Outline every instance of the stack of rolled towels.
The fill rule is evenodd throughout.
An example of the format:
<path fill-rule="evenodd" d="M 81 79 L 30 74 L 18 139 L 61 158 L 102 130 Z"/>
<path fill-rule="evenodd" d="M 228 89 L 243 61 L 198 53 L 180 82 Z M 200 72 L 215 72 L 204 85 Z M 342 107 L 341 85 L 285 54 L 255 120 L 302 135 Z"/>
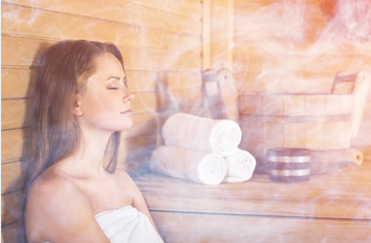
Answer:
<path fill-rule="evenodd" d="M 219 184 L 224 181 L 233 183 L 246 181 L 251 178 L 256 165 L 256 160 L 249 152 L 238 148 L 241 141 L 242 135 L 241 129 L 236 122 L 229 120 L 217 120 L 184 113 L 178 113 L 168 118 L 165 123 L 162 129 L 162 133 L 165 145 L 157 147 L 152 153 L 150 165 L 151 170 L 173 177 L 192 180 L 201 183 L 209 185 L 214 185 Z"/>

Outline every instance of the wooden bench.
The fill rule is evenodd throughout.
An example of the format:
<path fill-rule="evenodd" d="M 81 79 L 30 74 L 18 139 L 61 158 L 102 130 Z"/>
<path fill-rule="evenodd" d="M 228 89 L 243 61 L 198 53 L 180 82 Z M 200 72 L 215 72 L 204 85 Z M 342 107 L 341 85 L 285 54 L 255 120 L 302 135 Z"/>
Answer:
<path fill-rule="evenodd" d="M 367 157 L 360 168 L 352 165 L 333 174 L 311 176 L 309 181 L 292 184 L 271 182 L 266 174 L 254 174 L 251 180 L 247 182 L 234 184 L 222 184 L 215 186 L 208 186 L 151 173 L 136 177 L 135 180 L 143 194 L 161 234 L 166 242 L 323 242 L 371 242 L 371 158 Z"/>

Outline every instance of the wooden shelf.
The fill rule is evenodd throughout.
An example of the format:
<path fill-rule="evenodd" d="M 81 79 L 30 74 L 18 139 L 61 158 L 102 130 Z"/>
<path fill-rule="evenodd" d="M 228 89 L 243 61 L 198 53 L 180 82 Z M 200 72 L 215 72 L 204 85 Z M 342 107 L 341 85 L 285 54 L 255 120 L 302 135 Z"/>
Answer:
<path fill-rule="evenodd" d="M 297 183 L 279 183 L 270 181 L 267 174 L 255 174 L 250 181 L 236 184 L 222 184 L 215 186 L 209 186 L 150 173 L 134 178 L 143 194 L 162 235 L 169 242 L 209 241 L 218 240 L 222 242 L 246 242 L 246 240 L 259 240 L 261 235 L 263 241 L 273 239 L 278 234 L 286 237 L 285 242 L 295 241 L 297 242 L 310 235 L 315 242 L 326 237 L 331 240 L 341 239 L 364 241 L 371 240 L 371 161 L 365 161 L 361 167 L 351 166 L 332 174 L 311 176 L 309 181 Z M 217 232 L 217 234 L 210 234 L 210 232 Z"/>

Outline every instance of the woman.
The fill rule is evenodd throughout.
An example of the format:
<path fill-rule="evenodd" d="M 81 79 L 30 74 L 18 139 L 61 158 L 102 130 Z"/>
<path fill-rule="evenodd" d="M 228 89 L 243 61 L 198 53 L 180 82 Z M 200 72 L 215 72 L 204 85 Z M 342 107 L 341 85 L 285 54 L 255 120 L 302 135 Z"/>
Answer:
<path fill-rule="evenodd" d="M 39 64 L 34 102 L 33 151 L 30 170 L 26 178 L 26 197 L 24 211 L 24 218 L 26 238 L 30 242 L 162 242 L 140 191 L 127 173 L 116 168 L 120 132 L 132 127 L 132 119 L 131 102 L 134 97 L 127 87 L 122 57 L 117 47 L 109 43 L 79 41 L 62 41 L 49 48 L 44 54 Z"/>

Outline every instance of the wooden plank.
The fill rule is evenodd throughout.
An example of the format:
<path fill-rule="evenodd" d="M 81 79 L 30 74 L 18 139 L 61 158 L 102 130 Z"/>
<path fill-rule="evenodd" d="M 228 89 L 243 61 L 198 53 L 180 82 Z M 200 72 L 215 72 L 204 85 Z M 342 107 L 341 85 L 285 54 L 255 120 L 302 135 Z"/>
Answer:
<path fill-rule="evenodd" d="M 211 21 L 211 4 L 210 0 L 204 0 L 202 4 L 202 70 L 206 70 L 211 68 Z"/>
<path fill-rule="evenodd" d="M 283 134 L 284 140 L 284 147 L 293 148 L 305 148 L 306 140 L 306 136 L 305 132 L 302 132 L 307 130 L 308 124 L 298 123 L 285 123 L 284 126 L 284 136 Z"/>
<path fill-rule="evenodd" d="M 18 128 L 27 127 L 31 125 L 32 106 L 32 99 L 17 99 L 13 100 L 2 100 L 2 120 L 1 129 L 14 129 Z M 158 94 L 153 92 L 141 92 L 139 93 L 134 93 L 135 97 L 132 102 L 133 113 L 157 112 L 157 98 Z"/>
<path fill-rule="evenodd" d="M 305 147 L 308 148 L 310 148 L 316 150 L 324 149 L 325 133 L 325 124 L 317 123 L 319 124 L 310 124 L 312 125 L 306 127 L 305 134 L 306 139 L 305 143 Z"/>
<path fill-rule="evenodd" d="M 19 191 L 17 192 L 11 193 L 4 195 L 1 196 L 1 213 L 2 211 L 1 220 L 1 224 L 4 225 L 9 224 L 13 222 L 18 221 L 20 216 L 21 211 L 21 207 L 23 199 L 23 194 Z"/>
<path fill-rule="evenodd" d="M 35 77 L 35 69 L 14 69 L 2 68 L 1 73 L 1 99 L 12 98 L 26 98 L 31 96 L 33 92 Z"/>
<path fill-rule="evenodd" d="M 127 140 L 128 148 L 129 152 L 128 157 L 124 164 L 125 164 L 125 170 L 133 176 L 137 175 L 142 174 L 149 171 L 149 163 L 152 151 L 159 145 L 161 144 L 161 140 L 159 134 L 152 134 L 154 135 L 149 135 L 137 137 Z"/>
<path fill-rule="evenodd" d="M 264 95 L 262 96 L 263 100 L 263 114 L 268 115 L 276 116 L 280 116 L 284 115 L 284 98 L 283 96 L 275 95 Z"/>
<path fill-rule="evenodd" d="M 259 95 L 252 95 L 246 94 L 244 95 L 239 95 L 239 110 L 240 114 L 247 115 L 260 115 L 264 114 L 263 107 L 264 109 L 263 100 L 263 96 Z"/>
<path fill-rule="evenodd" d="M 155 133 L 151 134 L 129 138 L 126 139 L 127 146 L 129 153 L 128 151 L 128 156 L 127 160 L 132 160 L 150 155 L 153 149 L 155 149 L 159 144 L 160 146 L 160 139 L 158 135 L 158 133 Z"/>
<path fill-rule="evenodd" d="M 22 164 L 22 162 L 18 161 L 14 162 L 13 162 L 2 164 L 1 167 L 1 192 L 2 194 L 7 193 L 14 192 L 14 191 L 22 189 L 23 185 L 23 181 L 22 168 L 25 164 Z"/>
<path fill-rule="evenodd" d="M 239 148 L 246 150 L 253 154 L 253 156 L 257 158 L 256 159 L 260 161 L 266 158 L 266 151 L 264 131 L 264 124 L 260 123 L 240 123 L 240 126 L 243 134 L 241 144 L 240 142 Z"/>
<path fill-rule="evenodd" d="M 4 2 L 29 7 L 35 9 L 40 9 L 67 14 L 83 16 L 110 21 L 148 28 L 164 29 L 171 32 L 195 34 L 199 35 L 201 31 L 201 24 L 199 19 L 195 17 L 176 14 L 159 9 L 155 9 L 138 4 L 122 1 L 118 2 L 109 0 L 104 0 L 91 4 L 91 1 L 87 0 L 81 0 L 77 2 L 72 0 L 59 1 L 57 0 L 41 1 L 19 0 L 5 0 Z M 184 8 L 186 8 L 188 2 L 184 2 Z"/>
<path fill-rule="evenodd" d="M 129 89 L 133 92 L 142 92 L 155 91 L 167 89 L 180 89 L 197 88 L 201 89 L 202 81 L 200 72 L 192 72 L 188 71 L 176 72 L 168 71 L 170 72 L 161 72 L 141 70 L 126 70 Z M 27 68 L 2 68 L 2 80 L 1 85 L 2 99 L 15 98 L 30 98 L 33 94 L 36 70 Z"/>
<path fill-rule="evenodd" d="M 5 130 L 1 132 L 1 137 L 2 141 L 1 146 L 1 153 L 2 163 L 12 161 L 16 161 L 20 159 L 25 159 L 30 157 L 31 153 L 30 141 L 31 135 L 31 128 L 24 128 L 22 129 L 17 129 Z M 150 112 L 144 112 L 146 113 L 134 114 L 133 117 L 133 121 L 134 125 L 131 129 L 127 131 L 123 131 L 123 135 L 127 138 L 144 135 L 156 133 L 160 127 L 163 122 L 163 118 L 159 117 L 156 113 Z"/>
<path fill-rule="evenodd" d="M 284 124 L 269 123 L 265 123 L 267 124 L 264 124 L 264 137 L 265 145 L 267 149 L 271 148 L 284 147 L 285 138 L 284 137 Z"/>
<path fill-rule="evenodd" d="M 356 59 L 349 55 L 341 55 L 337 54 L 329 55 L 328 60 L 323 60 L 320 58 L 311 60 L 306 56 L 299 57 L 295 58 L 291 57 L 287 57 L 283 54 L 279 54 L 268 56 L 263 53 L 258 53 L 255 55 L 264 55 L 265 59 L 260 56 L 254 56 L 254 54 L 247 51 L 248 46 L 246 46 L 244 51 L 234 50 L 234 61 L 233 66 L 236 73 L 240 72 L 240 75 L 252 75 L 253 77 L 257 77 L 261 74 L 265 74 L 267 79 L 269 74 L 273 77 L 279 77 L 279 75 L 287 78 L 285 79 L 291 78 L 291 80 L 287 80 L 281 79 L 276 82 L 283 83 L 291 81 L 291 85 L 298 86 L 298 83 L 293 81 L 293 77 L 302 78 L 299 83 L 303 86 L 305 83 L 305 87 L 309 87 L 313 90 L 321 88 L 322 87 L 316 87 L 316 83 L 324 83 L 327 88 L 319 92 L 330 92 L 334 75 L 337 72 L 344 69 L 344 65 L 348 65 L 347 68 L 350 72 L 356 72 L 360 69 L 369 70 L 368 64 L 371 60 L 371 58 L 367 56 L 358 55 Z M 286 59 L 295 64 L 287 64 L 290 62 L 279 64 L 281 59 Z M 253 75 L 245 72 L 252 72 L 257 74 Z M 316 72 L 313 72 L 313 68 L 316 68 Z M 272 63 L 274 59 L 276 59 L 274 63 Z M 319 66 L 312 67 L 317 64 Z M 313 84 L 309 82 L 316 82 Z M 250 79 L 251 81 L 255 79 Z"/>
<path fill-rule="evenodd" d="M 158 94 L 154 92 L 140 92 L 138 93 L 134 93 L 135 97 L 131 102 L 133 111 L 134 113 L 138 113 L 153 112 L 157 111 L 158 107 L 157 100 Z"/>
<path fill-rule="evenodd" d="M 350 95 L 341 95 L 340 98 L 340 114 L 350 114 L 352 111 L 352 96 Z"/>
<path fill-rule="evenodd" d="M 2 66 L 22 66 L 28 68 L 33 65 L 37 66 L 36 60 L 40 58 L 40 54 L 53 44 L 57 42 L 56 41 L 32 39 L 15 37 L 7 36 L 2 35 L 1 40 L 1 49 L 3 50 L 1 53 Z"/>
<path fill-rule="evenodd" d="M 162 91 L 180 89 L 201 89 L 202 81 L 200 72 L 190 72 L 186 71 L 182 72 L 174 72 L 170 71 L 168 72 L 142 71 L 130 70 L 126 72 L 128 81 L 128 85 L 130 90 L 135 92 L 156 91 Z"/>
<path fill-rule="evenodd" d="M 221 1 L 215 0 L 210 2 L 211 19 L 210 22 L 211 27 L 210 34 L 210 44 L 211 66 L 222 64 L 226 68 L 232 71 L 233 69 L 233 50 L 234 46 L 233 35 L 233 23 L 234 19 L 233 10 L 233 0 L 224 1 L 226 0 Z"/>
<path fill-rule="evenodd" d="M 183 89 L 181 90 L 172 90 L 170 99 L 173 103 L 169 104 L 171 105 L 165 103 L 163 107 L 173 112 L 181 112 L 190 113 L 195 115 L 199 115 L 202 114 L 203 109 L 202 104 L 202 99 L 203 97 L 200 89 Z"/>
<path fill-rule="evenodd" d="M 287 116 L 305 116 L 305 96 L 303 95 L 285 95 L 284 98 L 284 115 Z"/>
<path fill-rule="evenodd" d="M 29 128 L 24 128 L 26 129 L 22 129 L 6 130 L 1 132 L 1 159 L 2 163 L 10 161 L 16 161 L 20 159 L 24 159 L 29 158 L 31 154 L 30 141 L 31 132 Z"/>
<path fill-rule="evenodd" d="M 370 47 L 365 46 L 361 48 L 356 48 L 351 50 L 345 49 L 340 52 L 335 49 L 328 49 L 324 53 L 322 49 L 314 50 L 309 53 L 304 51 L 299 48 L 298 49 L 276 48 L 272 48 L 268 53 L 258 45 L 258 40 L 244 38 L 240 40 L 236 36 L 234 49 L 235 55 L 246 56 L 248 54 L 252 61 L 261 58 L 272 65 L 282 63 L 281 68 L 288 70 L 295 70 L 298 68 L 305 70 L 309 70 L 311 68 L 307 66 L 302 66 L 302 64 L 311 64 L 312 67 L 323 67 L 316 70 L 320 70 L 324 68 L 331 68 L 340 67 L 341 64 L 349 64 L 346 69 L 349 72 L 355 73 L 361 69 L 352 70 L 350 69 L 357 67 L 364 67 L 367 71 L 367 60 L 370 60 L 370 56 L 366 54 Z M 333 71 L 333 77 L 340 70 L 344 70 L 344 66 Z M 271 41 L 272 43 L 277 40 L 272 37 L 267 36 L 266 39 Z M 357 63 L 351 63 L 356 60 L 360 61 Z M 263 53 L 265 57 L 260 57 Z M 292 65 L 291 69 L 288 64 Z"/>
<path fill-rule="evenodd" d="M 294 218 L 259 217 L 252 215 L 235 215 L 173 212 L 168 212 L 152 211 L 151 214 L 165 242 L 268 242 L 301 242 L 305 241 L 314 242 L 322 242 L 325 238 L 327 242 L 366 242 L 371 240 L 371 227 L 368 222 L 348 221 L 344 221 L 333 219 L 316 219 Z"/>
<path fill-rule="evenodd" d="M 1 103 L 2 112 L 1 116 L 2 118 L 1 129 L 3 130 L 5 129 L 20 128 L 29 126 L 31 123 L 30 119 L 32 114 L 32 100 L 30 99 L 17 99 L 13 100 L 2 100 Z"/>
<path fill-rule="evenodd" d="M 171 1 L 171 2 L 164 0 L 157 1 L 137 0 L 130 0 L 128 1 L 139 5 L 145 6 L 164 11 L 167 11 L 181 15 L 189 16 L 194 18 L 198 18 L 201 14 L 201 1 L 199 0 L 176 1 Z"/>
<path fill-rule="evenodd" d="M 167 177 L 151 173 L 135 178 L 136 183 L 141 190 L 151 210 L 187 212 L 219 213 L 226 214 L 245 214 L 272 217 L 278 216 L 316 218 L 337 218 L 351 221 L 362 220 L 371 221 L 371 211 L 369 204 L 371 197 L 369 174 L 371 170 L 371 163 L 365 161 L 360 168 L 351 167 L 333 174 L 311 176 L 310 180 L 302 183 L 277 183 L 270 181 L 267 175 L 255 174 L 248 182 L 231 184 L 222 184 L 215 186 L 210 186 L 194 183 L 190 181 Z"/>
<path fill-rule="evenodd" d="M 2 4 L 2 32 L 12 36 L 42 37 L 49 39 L 85 39 L 108 42 L 109 41 L 124 45 L 135 47 L 142 47 L 169 50 L 174 50 L 186 47 L 195 40 L 199 40 L 199 34 L 193 36 L 179 33 L 173 34 L 164 31 L 160 32 L 157 30 L 147 28 L 144 33 L 140 26 L 134 27 L 130 25 L 89 18 L 46 11 L 39 9 L 33 9 L 14 5 Z M 19 21 L 13 21 L 15 17 Z M 65 21 L 67 17 L 69 21 Z"/>
<path fill-rule="evenodd" d="M 1 228 L 2 242 L 6 243 L 17 242 L 17 235 L 20 227 L 19 223 L 12 223 L 14 224 L 6 225 L 6 226 Z"/>
<path fill-rule="evenodd" d="M 125 169 L 127 161 L 131 161 L 145 157 L 149 157 L 152 151 L 160 142 L 158 138 L 158 128 L 153 128 L 151 133 L 146 134 L 142 135 L 140 134 L 136 137 L 132 137 L 122 136 L 121 140 L 121 144 L 119 150 L 118 167 Z M 11 193 L 18 190 L 22 189 L 24 181 L 23 168 L 29 161 L 13 161 L 15 162 L 4 163 L 2 164 L 1 173 L 1 193 Z M 147 165 L 137 165 L 137 173 L 139 172 L 139 168 L 144 168 L 149 166 Z"/>
<path fill-rule="evenodd" d="M 341 113 L 340 112 L 340 95 L 334 95 L 336 94 L 329 96 L 325 96 L 325 108 L 324 110 L 325 114 L 329 115 L 333 115 Z"/>
<path fill-rule="evenodd" d="M 160 50 L 137 48 L 117 45 L 119 48 L 123 56 L 126 70 L 156 70 L 189 71 L 191 72 L 200 71 L 201 63 L 201 47 L 196 42 L 196 46 L 189 51 L 182 49 L 182 52 L 172 52 Z M 8 67 L 8 66 L 23 67 L 28 67 L 36 65 L 34 60 L 38 59 L 39 55 L 51 45 L 56 43 L 57 41 L 44 40 L 40 39 L 34 39 L 6 36 L 2 36 L 1 46 L 2 44 L 2 65 Z"/>
<path fill-rule="evenodd" d="M 305 99 L 305 106 L 306 116 L 321 116 L 326 114 L 328 114 L 324 112 L 325 108 L 325 96 L 323 95 L 306 95 Z"/>
<path fill-rule="evenodd" d="M 236 80 L 239 88 L 240 93 L 264 93 L 262 92 L 271 93 L 329 93 L 331 89 L 332 81 L 334 72 L 328 72 L 328 70 L 318 70 L 315 75 L 306 76 L 301 72 L 296 73 L 293 71 L 299 78 L 303 76 L 303 80 L 309 80 L 304 82 L 298 82 L 294 83 L 283 80 L 274 84 L 270 79 L 260 78 L 264 73 L 262 69 L 263 66 L 259 66 L 255 63 L 251 63 L 251 65 L 256 65 L 256 67 L 252 67 L 252 69 L 242 66 L 243 62 L 239 63 L 240 62 L 235 61 L 235 65 L 234 69 L 241 69 L 241 71 L 233 73 Z M 250 85 L 246 85 L 247 82 Z M 247 59 L 247 64 L 249 61 Z"/>

